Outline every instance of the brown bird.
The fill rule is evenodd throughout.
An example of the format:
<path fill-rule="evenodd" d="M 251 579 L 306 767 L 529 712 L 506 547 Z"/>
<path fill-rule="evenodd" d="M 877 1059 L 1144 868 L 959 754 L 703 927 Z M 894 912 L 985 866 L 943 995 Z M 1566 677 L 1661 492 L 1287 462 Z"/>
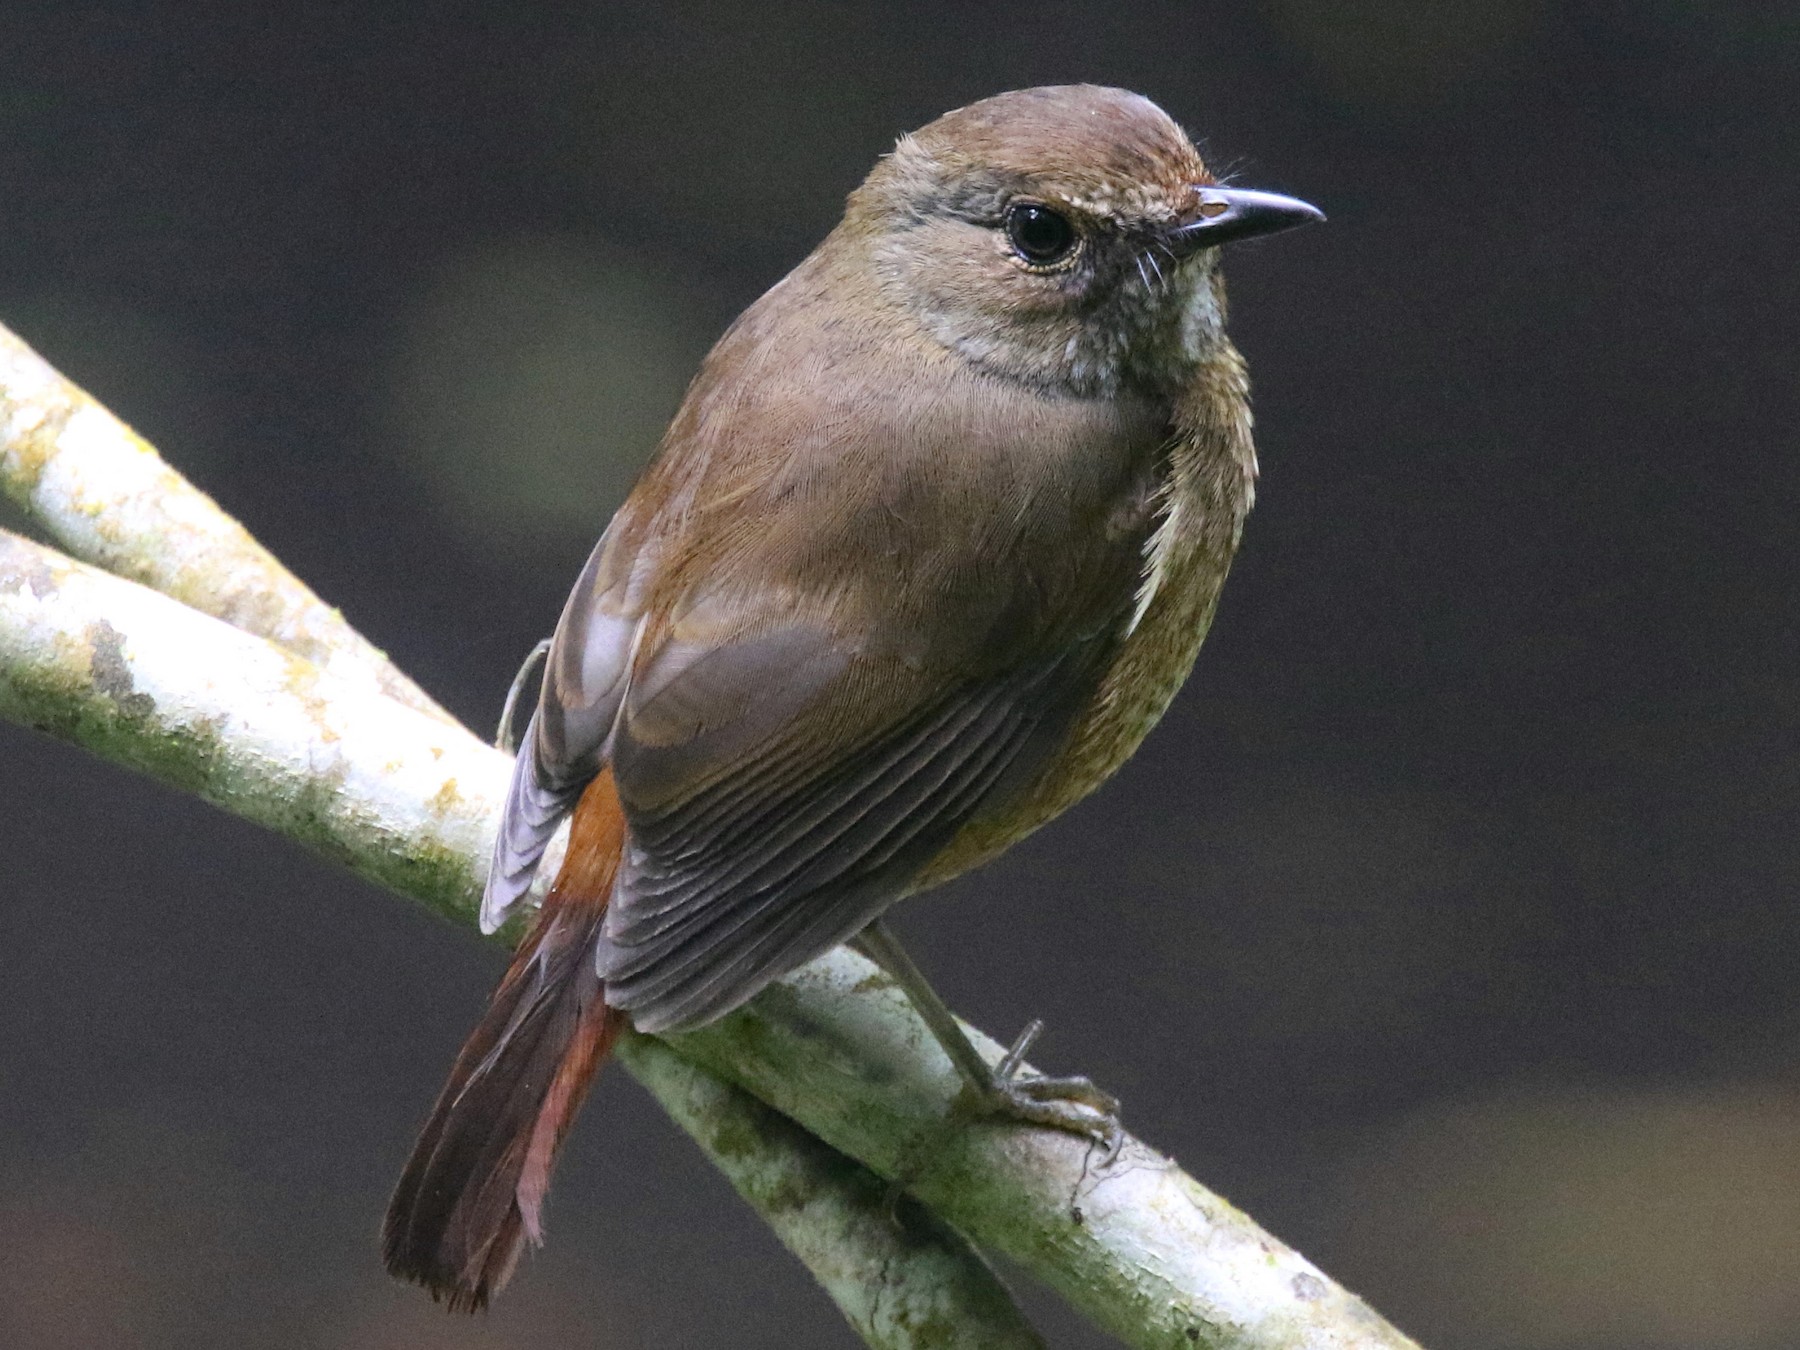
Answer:
<path fill-rule="evenodd" d="M 1218 185 L 1181 128 L 1146 98 L 1116 89 L 1074 85 L 1009 92 L 949 113 L 900 141 L 850 196 L 843 221 L 813 253 L 734 322 L 706 359 L 648 468 L 598 544 L 565 605 L 507 802 L 482 908 L 489 932 L 521 901 L 558 821 L 573 811 L 569 851 L 541 912 L 454 1068 L 401 1180 L 384 1228 L 387 1266 L 461 1308 L 479 1308 L 507 1279 L 525 1240 L 541 1241 L 541 1208 L 558 1144 L 625 1018 L 649 1033 L 711 1022 L 830 947 L 853 939 L 899 980 L 987 1106 L 1031 1124 L 1108 1134 L 1116 1104 L 1084 1079 L 1016 1078 L 1016 1052 L 997 1071 L 971 1045 L 878 920 L 890 904 L 987 861 L 1097 787 L 1134 751 L 1190 671 L 1239 538 L 1256 474 L 1244 362 L 1227 339 L 1218 245 L 1323 218 L 1297 199 Z"/>

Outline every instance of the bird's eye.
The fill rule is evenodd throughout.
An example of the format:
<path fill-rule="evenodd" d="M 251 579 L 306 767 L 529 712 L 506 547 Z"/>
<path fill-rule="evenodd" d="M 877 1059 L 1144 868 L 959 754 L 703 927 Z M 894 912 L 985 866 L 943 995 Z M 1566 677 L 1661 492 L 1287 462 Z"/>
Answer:
<path fill-rule="evenodd" d="M 1022 260 L 1038 266 L 1053 264 L 1069 256 L 1078 242 L 1077 231 L 1067 217 L 1047 207 L 1038 204 L 1018 203 L 1009 207 L 1005 216 L 1005 228 L 1012 247 Z"/>

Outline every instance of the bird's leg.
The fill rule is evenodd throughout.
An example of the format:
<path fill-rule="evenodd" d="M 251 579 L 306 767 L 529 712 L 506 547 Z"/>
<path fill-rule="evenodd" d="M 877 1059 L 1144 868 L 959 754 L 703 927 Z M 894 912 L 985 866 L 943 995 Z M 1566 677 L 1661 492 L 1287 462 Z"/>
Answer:
<path fill-rule="evenodd" d="M 1106 1146 L 1108 1162 L 1117 1153 L 1123 1139 L 1118 1100 L 1085 1077 L 1018 1077 L 1025 1055 L 1043 1029 L 1042 1020 L 1033 1019 L 996 1066 L 990 1066 L 882 919 L 871 922 L 850 944 L 893 977 L 970 1087 L 983 1112 L 1092 1137 Z"/>

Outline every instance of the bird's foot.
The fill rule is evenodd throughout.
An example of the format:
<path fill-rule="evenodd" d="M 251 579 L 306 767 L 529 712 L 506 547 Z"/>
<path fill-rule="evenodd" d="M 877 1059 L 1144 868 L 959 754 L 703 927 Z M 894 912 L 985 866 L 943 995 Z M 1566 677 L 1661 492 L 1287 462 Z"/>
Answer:
<path fill-rule="evenodd" d="M 1032 1020 L 991 1073 L 987 1085 L 978 1089 L 981 1113 L 1085 1136 L 1104 1146 L 1103 1166 L 1114 1160 L 1123 1145 L 1124 1133 L 1120 1120 L 1120 1101 L 1084 1076 L 1048 1076 L 1018 1077 L 1025 1056 L 1044 1028 L 1041 1020 Z"/>
<path fill-rule="evenodd" d="M 882 919 L 872 921 L 851 943 L 894 979 L 966 1083 L 955 1114 L 974 1115 L 1029 1124 L 1085 1136 L 1104 1147 L 1102 1166 L 1113 1162 L 1124 1142 L 1118 1100 L 1084 1077 L 1019 1077 L 1026 1054 L 1043 1030 L 1042 1020 L 1032 1020 L 997 1065 L 990 1066 L 947 1006 L 943 1004 Z"/>

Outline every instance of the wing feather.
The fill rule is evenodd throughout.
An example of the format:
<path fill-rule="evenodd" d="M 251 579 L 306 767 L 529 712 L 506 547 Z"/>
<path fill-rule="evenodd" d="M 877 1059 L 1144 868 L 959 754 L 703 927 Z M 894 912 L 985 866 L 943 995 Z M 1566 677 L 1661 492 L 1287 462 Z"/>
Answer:
<path fill-rule="evenodd" d="M 630 1011 L 639 1028 L 654 1031 L 710 1020 L 744 1001 L 774 977 L 852 935 L 903 892 L 920 867 L 980 812 L 1000 806 L 1007 782 L 1024 782 L 1057 744 L 1093 675 L 1092 642 L 1025 667 L 973 677 L 852 740 L 815 734 L 845 720 L 844 703 L 877 683 L 903 683 L 899 663 L 849 662 L 835 680 L 797 701 L 786 688 L 764 689 L 761 711 L 775 729 L 749 748 L 729 723 L 699 721 L 694 738 L 678 747 L 643 744 L 636 739 L 628 706 L 614 746 L 614 768 L 632 827 L 632 840 L 597 956 L 609 1003 Z M 735 657 L 727 648 L 692 667 L 701 686 L 719 678 L 737 685 Z M 686 795 L 670 795 L 671 777 L 657 759 L 678 752 L 700 786 Z M 728 773 L 699 772 L 712 759 L 703 742 L 735 747 Z M 814 629 L 782 634 L 783 643 L 802 648 L 830 640 Z M 635 804 L 634 785 L 641 776 L 658 784 L 655 805 Z M 697 708 L 705 697 L 689 689 L 683 706 Z M 741 658 L 754 666 L 766 659 L 766 649 Z"/>
<path fill-rule="evenodd" d="M 557 647 L 589 658 L 552 665 L 555 676 L 580 668 L 580 687 L 548 689 L 540 705 L 542 753 L 510 809 L 501 899 L 508 903 L 575 779 L 610 762 L 628 825 L 625 853 L 595 957 L 608 999 L 648 1031 L 698 1023 L 728 1011 L 780 974 L 853 933 L 903 893 L 962 829 L 994 825 L 1062 750 L 1079 709 L 1090 706 L 1136 597 L 1167 458 L 1168 406 L 1147 391 L 1097 399 L 1055 398 L 961 362 L 933 341 L 873 341 L 807 310 L 827 279 L 802 269 L 778 306 L 750 310 L 715 349 L 564 613 Z"/>
<path fill-rule="evenodd" d="M 649 557 L 633 559 L 630 566 L 620 565 L 610 529 L 598 542 L 573 589 L 552 642 L 539 703 L 530 720 L 517 755 L 483 895 L 479 924 L 485 934 L 496 931 L 528 892 L 546 849 L 558 826 L 603 765 L 606 745 L 622 703 L 632 656 L 642 630 L 641 591 Z"/>

